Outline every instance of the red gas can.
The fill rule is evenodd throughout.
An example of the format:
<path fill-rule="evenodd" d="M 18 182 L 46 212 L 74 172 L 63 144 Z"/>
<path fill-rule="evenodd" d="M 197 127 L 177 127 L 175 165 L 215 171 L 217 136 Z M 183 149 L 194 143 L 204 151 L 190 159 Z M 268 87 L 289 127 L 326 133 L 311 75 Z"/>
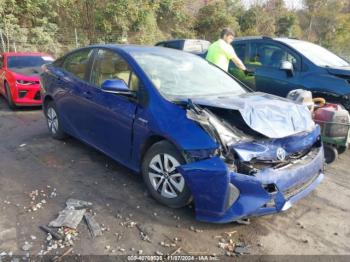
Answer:
<path fill-rule="evenodd" d="M 320 108 L 316 108 L 313 114 L 314 121 L 320 125 L 322 130 L 322 135 L 331 138 L 336 138 L 347 137 L 349 131 L 350 119 L 348 111 L 344 109 L 341 105 L 337 104 L 327 103 Z"/>

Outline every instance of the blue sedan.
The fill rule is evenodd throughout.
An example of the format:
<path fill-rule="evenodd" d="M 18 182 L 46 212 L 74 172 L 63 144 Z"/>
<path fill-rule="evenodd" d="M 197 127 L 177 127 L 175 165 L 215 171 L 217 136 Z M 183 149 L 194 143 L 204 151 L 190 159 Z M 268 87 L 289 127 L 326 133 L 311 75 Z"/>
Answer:
<path fill-rule="evenodd" d="M 176 208 L 182 207 L 194 201 L 197 220 L 221 223 L 233 221 L 250 216 L 269 214 L 286 210 L 297 201 L 311 192 L 322 181 L 324 158 L 319 126 L 315 125 L 306 106 L 293 103 L 285 99 L 263 93 L 250 93 L 230 75 L 199 57 L 185 52 L 157 47 L 144 47 L 128 45 L 97 45 L 74 50 L 45 67 L 41 78 L 43 105 L 49 131 L 54 139 L 64 139 L 68 134 L 88 144 L 124 165 L 141 174 L 150 193 L 156 200 L 168 206 Z"/>

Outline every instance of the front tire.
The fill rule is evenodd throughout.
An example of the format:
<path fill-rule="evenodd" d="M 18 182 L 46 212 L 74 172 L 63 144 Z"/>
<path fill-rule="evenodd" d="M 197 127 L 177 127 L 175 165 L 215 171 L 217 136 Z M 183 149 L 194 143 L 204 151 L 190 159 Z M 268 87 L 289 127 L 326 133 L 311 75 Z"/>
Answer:
<path fill-rule="evenodd" d="M 169 207 L 178 208 L 186 206 L 191 201 L 191 193 L 185 182 L 185 180 L 181 174 L 175 170 L 177 166 L 185 164 L 186 162 L 184 158 L 180 153 L 173 145 L 166 141 L 160 141 L 152 146 L 147 152 L 142 163 L 142 174 L 146 185 L 151 195 L 159 202 Z"/>
<path fill-rule="evenodd" d="M 60 140 L 64 139 L 66 136 L 61 126 L 61 124 L 59 116 L 56 105 L 55 104 L 53 101 L 50 101 L 45 108 L 45 114 L 47 122 L 47 125 L 50 133 L 53 138 Z"/>
<path fill-rule="evenodd" d="M 7 82 L 5 82 L 6 97 L 8 102 L 8 105 L 11 110 L 15 110 L 16 108 L 16 106 L 14 102 L 13 101 L 12 97 L 11 90 Z"/>

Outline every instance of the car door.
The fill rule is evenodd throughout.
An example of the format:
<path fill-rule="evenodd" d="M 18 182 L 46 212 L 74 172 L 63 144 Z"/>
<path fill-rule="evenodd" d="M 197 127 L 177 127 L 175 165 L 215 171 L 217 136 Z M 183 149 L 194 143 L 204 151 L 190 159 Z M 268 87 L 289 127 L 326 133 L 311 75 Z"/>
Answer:
<path fill-rule="evenodd" d="M 245 84 L 252 89 L 255 90 L 255 78 L 251 75 L 247 75 L 240 69 L 231 61 L 230 60 L 229 69 L 229 73 L 236 77 L 239 80 Z M 234 42 L 233 45 L 235 51 L 237 55 L 241 60 L 245 65 L 247 61 L 247 58 L 248 46 L 246 42 Z"/>
<path fill-rule="evenodd" d="M 91 95 L 89 102 L 90 105 L 87 113 L 90 119 L 91 127 L 90 139 L 97 148 L 119 161 L 126 164 L 130 159 L 133 124 L 137 107 L 137 100 L 134 96 L 104 92 L 101 88 L 104 81 L 110 79 L 121 79 L 127 84 L 129 88 L 137 93 L 139 84 L 139 80 L 126 61 L 114 51 L 106 49 L 99 49 L 95 56 L 90 75 L 90 86 L 88 90 Z"/>
<path fill-rule="evenodd" d="M 287 48 L 281 45 L 262 41 L 255 41 L 250 43 L 250 48 L 248 60 L 246 64 L 248 69 L 254 72 L 254 80 L 255 90 L 277 95 L 284 97 L 292 90 L 300 87 L 299 78 L 301 66 L 301 58 L 296 54 Z M 287 71 L 281 68 L 282 62 L 286 61 L 292 63 L 293 67 L 293 72 Z"/>
<path fill-rule="evenodd" d="M 88 70 L 94 50 L 91 48 L 84 48 L 86 49 L 81 49 L 70 54 L 63 59 L 58 67 L 57 74 L 59 76 L 56 80 L 55 86 L 57 87 L 57 93 L 55 101 L 59 111 L 62 123 L 66 131 L 78 138 L 85 141 L 89 142 L 90 122 L 89 114 L 87 113 L 89 110 L 89 99 L 91 95 L 88 91 L 90 87 L 87 77 Z"/>

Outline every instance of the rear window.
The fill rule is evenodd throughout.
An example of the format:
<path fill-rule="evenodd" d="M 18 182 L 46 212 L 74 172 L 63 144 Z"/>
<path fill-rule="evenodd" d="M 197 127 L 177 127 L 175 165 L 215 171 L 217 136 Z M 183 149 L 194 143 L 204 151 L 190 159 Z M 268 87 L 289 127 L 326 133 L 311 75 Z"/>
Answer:
<path fill-rule="evenodd" d="M 182 48 L 182 43 L 184 42 L 180 41 L 171 41 L 173 42 L 168 42 L 164 43 L 164 45 L 162 46 L 169 48 L 181 50 Z"/>
<path fill-rule="evenodd" d="M 12 69 L 15 68 L 21 68 L 36 67 L 40 67 L 45 64 L 50 63 L 53 61 L 53 58 L 49 56 L 9 56 L 7 59 L 7 67 Z"/>
<path fill-rule="evenodd" d="M 188 52 L 195 53 L 201 53 L 206 52 L 209 47 L 210 43 L 209 41 L 191 40 L 190 40 L 185 41 L 185 42 L 183 50 Z"/>

